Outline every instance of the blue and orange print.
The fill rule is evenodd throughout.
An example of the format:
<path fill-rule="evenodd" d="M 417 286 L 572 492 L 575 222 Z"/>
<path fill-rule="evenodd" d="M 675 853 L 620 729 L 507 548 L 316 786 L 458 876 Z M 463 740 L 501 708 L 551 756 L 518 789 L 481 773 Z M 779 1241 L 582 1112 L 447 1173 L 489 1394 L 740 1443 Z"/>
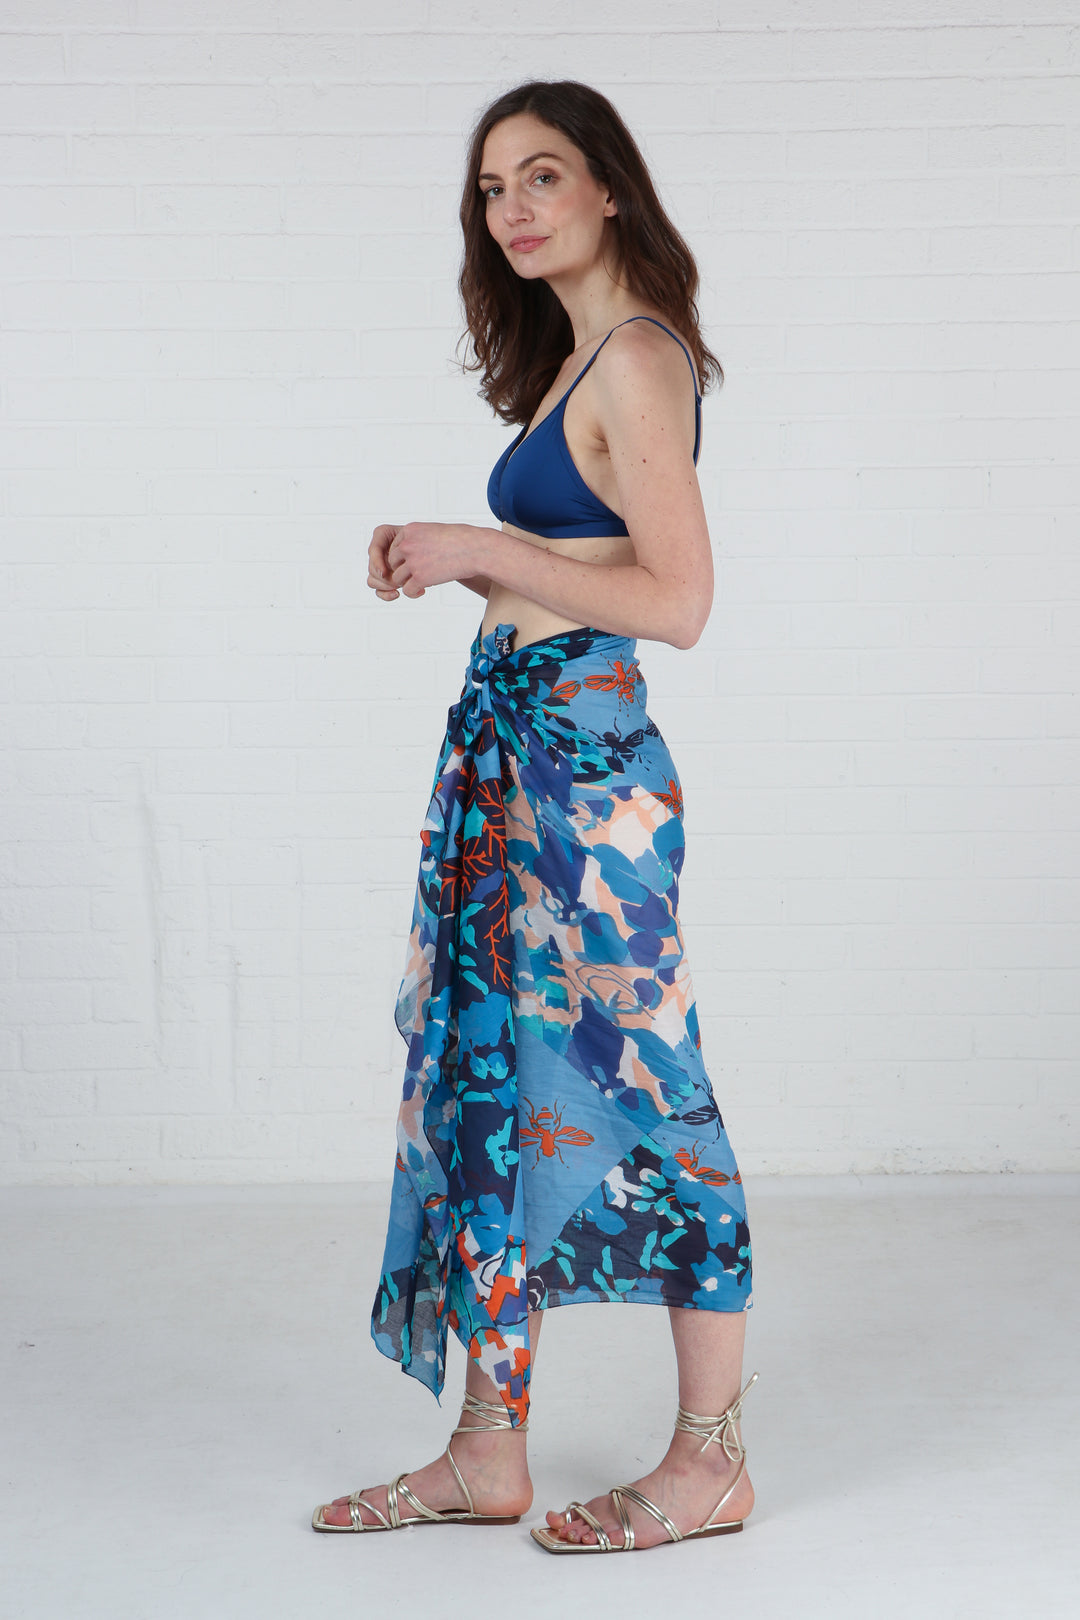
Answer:
<path fill-rule="evenodd" d="M 671 755 L 645 710 L 646 692 L 633 641 L 590 629 L 571 631 L 511 651 L 510 624 L 476 639 L 460 700 L 451 708 L 421 841 L 420 871 L 396 1020 L 408 1047 L 388 1234 L 371 1327 L 378 1348 L 440 1394 L 449 1330 L 498 1387 L 515 1427 L 527 1416 L 530 1372 L 528 1310 L 599 1299 L 741 1312 L 751 1304 L 751 1253 L 742 1183 L 702 1059 L 696 1007 L 678 919 L 678 884 L 684 854 L 681 789 Z"/>

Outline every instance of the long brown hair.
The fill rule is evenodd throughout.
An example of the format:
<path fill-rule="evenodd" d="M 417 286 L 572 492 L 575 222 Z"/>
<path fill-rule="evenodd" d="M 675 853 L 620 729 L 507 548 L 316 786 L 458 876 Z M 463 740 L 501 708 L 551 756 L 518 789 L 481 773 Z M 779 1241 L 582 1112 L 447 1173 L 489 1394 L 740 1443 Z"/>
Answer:
<path fill-rule="evenodd" d="M 611 102 L 593 87 L 569 81 L 529 81 L 503 94 L 481 114 L 470 137 L 460 212 L 464 241 L 459 286 L 473 357 L 463 362 L 465 370 L 482 372 L 480 394 L 506 423 L 528 423 L 574 344 L 571 322 L 555 294 L 543 279 L 531 281 L 518 277 L 487 228 L 485 200 L 478 181 L 486 137 L 498 121 L 529 112 L 564 135 L 583 153 L 591 175 L 614 195 L 618 212 L 614 219 L 620 276 L 636 295 L 665 314 L 687 340 L 705 390 L 716 380 L 723 382 L 722 366 L 702 340 L 696 300 L 700 277 L 690 249 L 665 212 L 637 144 Z"/>

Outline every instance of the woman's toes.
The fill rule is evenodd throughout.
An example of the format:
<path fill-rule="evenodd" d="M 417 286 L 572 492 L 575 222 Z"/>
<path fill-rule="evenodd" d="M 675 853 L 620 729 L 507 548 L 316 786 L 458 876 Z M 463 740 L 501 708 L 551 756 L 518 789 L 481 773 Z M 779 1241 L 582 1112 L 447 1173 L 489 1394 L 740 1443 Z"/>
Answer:
<path fill-rule="evenodd" d="M 349 1496 L 345 1495 L 337 1498 L 323 1507 L 322 1516 L 324 1522 L 335 1526 L 346 1527 L 351 1525 L 352 1520 Z M 377 1521 L 375 1513 L 369 1510 L 367 1513 L 361 1512 L 363 1522 L 374 1525 Z M 366 1500 L 362 1500 L 360 1506 L 364 1510 L 369 1506 Z"/>
<path fill-rule="evenodd" d="M 547 1510 L 546 1517 L 548 1528 L 557 1535 L 559 1539 L 566 1540 L 568 1535 L 569 1527 L 565 1512 L 557 1510 Z"/>
<path fill-rule="evenodd" d="M 548 1526 L 558 1539 L 575 1544 L 594 1545 L 598 1543 L 598 1538 L 590 1526 L 582 1519 L 576 1515 L 571 1515 L 568 1522 L 566 1513 L 550 1510 L 546 1514 Z"/>

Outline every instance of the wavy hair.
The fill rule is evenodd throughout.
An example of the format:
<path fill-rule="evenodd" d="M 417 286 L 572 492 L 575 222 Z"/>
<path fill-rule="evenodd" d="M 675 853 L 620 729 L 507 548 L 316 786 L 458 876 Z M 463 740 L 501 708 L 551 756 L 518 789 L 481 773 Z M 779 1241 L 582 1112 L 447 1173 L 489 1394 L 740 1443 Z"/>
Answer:
<path fill-rule="evenodd" d="M 614 195 L 618 214 L 609 221 L 615 236 L 618 275 L 639 298 L 661 311 L 686 338 L 705 390 L 724 377 L 720 362 L 703 343 L 696 300 L 700 277 L 690 249 L 665 212 L 636 142 L 610 100 L 584 83 L 568 81 L 529 81 L 503 94 L 482 112 L 470 137 L 460 212 L 464 243 L 458 286 L 466 322 L 472 353 L 462 368 L 483 373 L 479 393 L 505 422 L 520 424 L 530 421 L 566 357 L 574 348 L 571 322 L 556 295 L 543 279 L 532 281 L 518 277 L 487 228 L 485 202 L 478 180 L 486 137 L 497 123 L 516 114 L 530 113 L 565 136 L 582 152 L 592 177 Z"/>

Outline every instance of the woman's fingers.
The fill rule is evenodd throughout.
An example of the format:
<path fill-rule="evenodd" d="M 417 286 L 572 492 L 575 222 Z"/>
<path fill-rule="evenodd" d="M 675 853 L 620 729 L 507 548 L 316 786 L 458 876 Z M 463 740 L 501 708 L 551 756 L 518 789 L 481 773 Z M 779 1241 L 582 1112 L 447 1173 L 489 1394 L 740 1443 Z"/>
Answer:
<path fill-rule="evenodd" d="M 412 570 L 407 561 L 401 561 L 389 571 L 383 588 L 392 589 L 397 596 L 398 592 L 411 599 L 415 599 L 425 594 L 425 589 L 413 581 Z"/>
<path fill-rule="evenodd" d="M 367 583 L 381 601 L 396 601 L 400 593 L 392 579 L 388 556 L 390 548 L 399 530 L 399 525 L 384 524 L 375 528 L 368 550 L 369 571 Z"/>
<path fill-rule="evenodd" d="M 368 572 L 367 584 L 381 600 L 393 601 L 397 599 L 399 593 L 387 577 Z"/>
<path fill-rule="evenodd" d="M 385 524 L 375 528 L 368 550 L 369 573 L 388 585 L 391 571 L 388 560 L 389 550 L 401 526 Z"/>
<path fill-rule="evenodd" d="M 408 596 L 423 595 L 423 588 L 413 583 L 413 567 L 406 559 L 402 558 L 391 568 L 390 580 L 395 588 L 401 591 Z"/>

